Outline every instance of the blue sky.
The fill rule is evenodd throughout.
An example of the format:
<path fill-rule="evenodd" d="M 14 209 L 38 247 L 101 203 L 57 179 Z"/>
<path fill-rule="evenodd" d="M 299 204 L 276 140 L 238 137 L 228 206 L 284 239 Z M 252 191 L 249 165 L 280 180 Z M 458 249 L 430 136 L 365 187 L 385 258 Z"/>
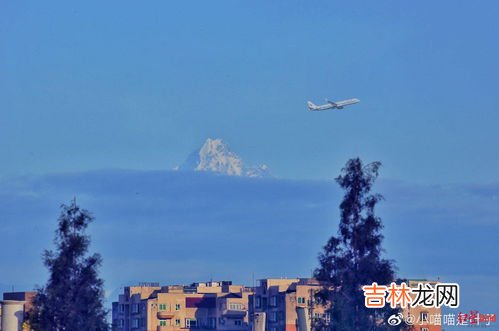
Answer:
<path fill-rule="evenodd" d="M 88 1 L 83 3 L 25 1 L 0 4 L 0 147 L 2 151 L 1 178 L 16 175 L 109 168 L 169 169 L 180 163 L 208 137 L 222 137 L 250 163 L 266 162 L 275 174 L 287 178 L 329 178 L 336 175 L 347 158 L 358 155 L 367 160 L 382 160 L 386 177 L 428 183 L 490 182 L 499 180 L 498 123 L 499 57 L 497 13 L 499 9 L 498 1 L 338 2 L 243 2 L 223 1 L 190 3 L 153 1 L 145 3 Z M 307 113 L 305 101 L 357 97 L 362 103 L 342 112 Z"/>
<path fill-rule="evenodd" d="M 323 1 L 306 2 L 290 1 L 222 1 L 176 2 L 88 1 L 79 4 L 62 1 L 4 1 L 0 3 L 0 223 L 5 242 L 22 247 L 14 258 L 9 251 L 1 251 L 0 286 L 16 283 L 28 286 L 43 282 L 45 272 L 40 260 L 42 249 L 50 247 L 59 205 L 75 196 L 98 217 L 92 230 L 94 248 L 104 255 L 103 276 L 109 291 L 136 280 L 186 282 L 214 276 L 247 282 L 251 271 L 259 277 L 307 275 L 316 264 L 316 255 L 327 236 L 337 230 L 339 194 L 333 183 L 324 181 L 336 176 L 349 157 L 383 161 L 380 190 L 388 199 L 379 212 L 385 223 L 387 256 L 397 260 L 401 276 L 436 278 L 461 283 L 465 308 L 497 313 L 497 251 L 499 179 L 499 44 L 498 1 L 373 1 L 369 2 Z M 279 178 L 253 182 L 246 179 L 198 177 L 176 179 L 175 174 L 150 170 L 168 170 L 181 163 L 208 137 L 222 137 L 249 164 L 266 163 Z M 361 98 L 361 103 L 339 112 L 309 113 L 305 102 L 349 98 Z M 229 240 L 209 246 L 209 257 L 199 246 L 191 251 L 190 242 L 217 235 L 226 236 Z M 241 243 L 250 260 L 243 264 L 236 249 Z M 292 254 L 283 258 L 283 249 L 290 240 Z M 260 226 L 269 230 L 255 244 Z M 106 170 L 116 168 L 137 170 L 133 173 Z M 314 222 L 304 232 L 300 229 L 307 221 Z"/>

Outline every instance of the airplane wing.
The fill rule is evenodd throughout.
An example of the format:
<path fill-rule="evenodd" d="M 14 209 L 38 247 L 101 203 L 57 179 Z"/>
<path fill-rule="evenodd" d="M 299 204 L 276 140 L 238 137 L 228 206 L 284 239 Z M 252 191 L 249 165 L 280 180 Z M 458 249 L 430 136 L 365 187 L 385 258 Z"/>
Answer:
<path fill-rule="evenodd" d="M 354 98 L 353 99 L 349 99 L 336 102 L 335 101 L 336 106 L 341 107 L 358 103 L 361 100 Z"/>

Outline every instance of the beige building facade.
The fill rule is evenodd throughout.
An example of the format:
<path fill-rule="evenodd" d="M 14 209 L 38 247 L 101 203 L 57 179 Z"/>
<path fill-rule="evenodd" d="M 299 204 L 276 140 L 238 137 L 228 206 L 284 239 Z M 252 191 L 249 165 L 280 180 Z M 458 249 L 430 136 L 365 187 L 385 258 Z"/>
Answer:
<path fill-rule="evenodd" d="M 314 295 L 323 288 L 317 280 L 306 278 L 280 279 L 267 278 L 269 279 L 261 279 L 255 288 L 250 300 L 251 304 L 250 311 L 250 316 L 254 317 L 252 321 L 255 326 L 255 330 L 261 330 L 263 326 L 265 331 L 298 331 L 300 323 L 297 312 L 302 311 L 303 322 L 309 329 L 314 320 L 330 320 L 325 307 L 315 304 Z M 259 327 L 256 327 L 258 318 L 262 321 L 263 325 Z"/>
<path fill-rule="evenodd" d="M 120 331 L 183 331 L 187 330 L 254 331 L 309 331 L 314 324 L 318 322 L 329 324 L 330 319 L 327 307 L 317 304 L 314 296 L 324 287 L 317 280 L 309 278 L 268 278 L 259 280 L 255 287 L 247 287 L 240 285 L 234 285 L 229 281 L 198 283 L 190 285 L 159 286 L 159 284 L 147 284 L 125 287 L 117 302 L 113 303 L 112 315 L 113 319 L 113 330 Z M 414 307 L 402 310 L 405 320 L 409 314 L 417 318 L 412 330 L 417 331 L 442 331 L 442 326 L 432 324 L 431 317 L 441 314 L 441 308 L 428 308 Z M 408 285 L 414 288 L 420 283 L 437 284 L 426 280 L 409 280 Z"/>
<path fill-rule="evenodd" d="M 294 331 L 311 330 L 312 326 L 319 321 L 326 324 L 330 323 L 330 317 L 326 308 L 316 303 L 314 296 L 324 287 L 320 283 L 313 279 L 301 278 L 293 279 L 262 279 L 254 289 L 254 293 L 250 298 L 250 310 L 251 322 L 254 331 Z M 412 319 L 411 331 L 442 331 L 442 326 L 437 324 L 435 317 L 442 316 L 441 308 L 428 308 L 417 306 L 403 309 L 402 313 L 405 320 L 410 314 Z M 438 282 L 422 279 L 407 281 L 409 287 L 415 288 L 421 283 L 433 286 Z"/>
<path fill-rule="evenodd" d="M 252 288 L 232 284 L 230 281 L 211 282 L 197 283 L 187 286 L 160 286 L 156 284 L 146 284 L 139 286 L 125 287 L 124 293 L 119 296 L 119 300 L 113 303 L 112 313 L 113 317 L 113 330 L 122 331 L 177 331 L 189 329 L 206 330 L 240 331 L 249 331 L 248 300 Z"/>

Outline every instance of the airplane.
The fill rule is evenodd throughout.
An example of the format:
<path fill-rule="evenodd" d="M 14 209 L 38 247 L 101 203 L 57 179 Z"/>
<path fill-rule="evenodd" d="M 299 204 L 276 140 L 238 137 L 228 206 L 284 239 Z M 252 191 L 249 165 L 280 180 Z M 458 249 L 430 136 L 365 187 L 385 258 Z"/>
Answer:
<path fill-rule="evenodd" d="M 320 105 L 316 105 L 310 101 L 307 102 L 308 107 L 310 111 L 319 111 L 331 109 L 342 109 L 346 106 L 358 103 L 360 100 L 355 98 L 351 98 L 353 99 L 350 99 L 334 102 L 326 100 L 327 102 L 326 104 Z"/>

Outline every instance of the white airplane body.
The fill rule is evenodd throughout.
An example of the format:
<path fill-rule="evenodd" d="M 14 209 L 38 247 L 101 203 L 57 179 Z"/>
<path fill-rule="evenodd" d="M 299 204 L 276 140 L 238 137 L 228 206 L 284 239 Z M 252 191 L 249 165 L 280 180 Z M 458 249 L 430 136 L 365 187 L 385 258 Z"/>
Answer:
<path fill-rule="evenodd" d="M 320 105 L 316 105 L 310 101 L 307 102 L 307 103 L 309 110 L 314 111 L 319 111 L 331 109 L 342 109 L 346 106 L 348 106 L 360 102 L 360 100 L 355 98 L 351 98 L 353 99 L 349 99 L 336 102 L 329 101 L 328 100 L 326 104 Z"/>

